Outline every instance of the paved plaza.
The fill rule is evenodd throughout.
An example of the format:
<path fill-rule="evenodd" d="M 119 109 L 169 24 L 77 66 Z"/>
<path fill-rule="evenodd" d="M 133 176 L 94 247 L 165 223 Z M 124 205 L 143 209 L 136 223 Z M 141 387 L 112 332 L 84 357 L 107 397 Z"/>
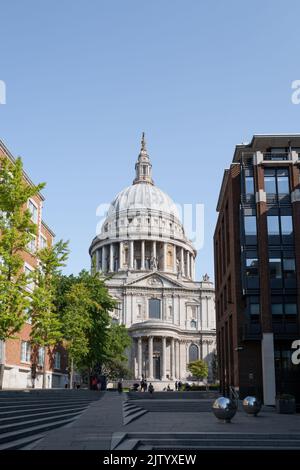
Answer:
<path fill-rule="evenodd" d="M 300 414 L 292 415 L 277 414 L 274 408 L 264 407 L 258 417 L 249 417 L 240 408 L 230 424 L 226 424 L 217 420 L 211 411 L 212 398 L 193 398 L 193 392 L 189 392 L 188 398 L 175 398 L 176 394 L 172 392 L 166 392 L 152 397 L 147 394 L 119 394 L 115 392 L 100 392 L 101 399 L 90 403 L 87 409 L 75 420 L 63 427 L 49 432 L 30 448 L 37 449 L 68 449 L 75 450 L 94 449 L 115 450 L 170 448 L 208 448 L 212 449 L 263 448 L 272 449 L 276 448 L 295 449 L 300 449 Z"/>

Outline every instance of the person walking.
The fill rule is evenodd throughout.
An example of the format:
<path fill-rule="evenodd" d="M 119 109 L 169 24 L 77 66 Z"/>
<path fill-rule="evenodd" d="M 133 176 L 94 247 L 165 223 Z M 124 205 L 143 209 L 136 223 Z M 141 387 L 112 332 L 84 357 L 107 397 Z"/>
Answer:
<path fill-rule="evenodd" d="M 123 387 L 121 379 L 120 381 L 119 379 L 117 387 L 118 393 L 122 393 L 123 391 Z"/>
<path fill-rule="evenodd" d="M 152 395 L 154 391 L 154 388 L 151 382 L 148 387 L 148 392 L 149 390 L 150 395 Z"/>

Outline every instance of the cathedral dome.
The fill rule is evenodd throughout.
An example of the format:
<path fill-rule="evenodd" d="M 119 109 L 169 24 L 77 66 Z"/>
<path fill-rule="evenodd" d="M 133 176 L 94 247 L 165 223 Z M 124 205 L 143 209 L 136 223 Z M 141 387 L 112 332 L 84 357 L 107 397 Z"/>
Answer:
<path fill-rule="evenodd" d="M 108 212 L 108 216 L 116 215 L 120 212 L 131 210 L 137 211 L 138 210 L 147 210 L 161 213 L 173 217 L 179 221 L 180 219 L 178 209 L 176 205 L 169 196 L 156 186 L 143 182 L 139 182 L 124 189 L 119 193 L 111 204 Z"/>

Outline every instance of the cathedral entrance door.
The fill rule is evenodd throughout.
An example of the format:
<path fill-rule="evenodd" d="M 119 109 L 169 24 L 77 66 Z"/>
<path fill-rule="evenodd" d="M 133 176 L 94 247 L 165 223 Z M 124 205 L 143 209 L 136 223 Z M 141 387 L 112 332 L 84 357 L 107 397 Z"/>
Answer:
<path fill-rule="evenodd" d="M 154 356 L 153 359 L 153 365 L 154 379 L 160 380 L 160 356 Z"/>

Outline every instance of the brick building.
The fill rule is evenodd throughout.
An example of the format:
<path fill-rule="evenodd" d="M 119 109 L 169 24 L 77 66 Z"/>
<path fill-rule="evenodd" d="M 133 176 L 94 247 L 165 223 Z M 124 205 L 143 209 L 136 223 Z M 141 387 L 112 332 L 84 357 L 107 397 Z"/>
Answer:
<path fill-rule="evenodd" d="M 230 387 L 238 389 L 242 398 L 248 394 L 256 394 L 262 397 L 265 404 L 274 405 L 276 394 L 287 393 L 294 394 L 300 403 L 300 366 L 293 365 L 291 360 L 293 340 L 300 338 L 300 204 L 300 134 L 294 135 L 254 135 L 250 143 L 236 146 L 230 169 L 225 170 L 217 207 L 218 217 L 214 238 L 217 336 L 220 380 L 223 393 L 229 393 Z"/>
<path fill-rule="evenodd" d="M 0 342 L 0 363 L 5 364 L 2 382 L 2 387 L 8 389 L 28 388 L 32 387 L 32 380 L 31 367 L 34 362 L 37 362 L 37 374 L 35 382 L 35 387 L 39 389 L 42 385 L 42 368 L 44 351 L 42 347 L 37 351 L 33 351 L 30 345 L 30 334 L 31 328 L 30 321 L 27 321 L 15 339 L 11 339 L 5 342 Z M 36 237 L 30 244 L 27 251 L 22 253 L 24 261 L 24 270 L 32 271 L 36 268 L 37 262 L 36 251 L 47 245 L 51 246 L 55 235 L 42 219 L 42 211 L 44 199 L 43 194 L 39 194 L 28 201 L 28 207 L 32 215 L 32 219 L 37 225 L 38 229 L 38 233 Z M 67 378 L 66 371 L 66 355 L 64 350 L 61 346 L 57 346 L 53 351 L 52 357 L 47 356 L 47 388 L 56 387 L 64 387 Z M 0 141 L 0 159 L 7 158 L 13 163 L 15 159 L 3 143 L 4 142 Z M 34 185 L 28 176 L 24 171 L 24 178 L 29 185 Z"/>

